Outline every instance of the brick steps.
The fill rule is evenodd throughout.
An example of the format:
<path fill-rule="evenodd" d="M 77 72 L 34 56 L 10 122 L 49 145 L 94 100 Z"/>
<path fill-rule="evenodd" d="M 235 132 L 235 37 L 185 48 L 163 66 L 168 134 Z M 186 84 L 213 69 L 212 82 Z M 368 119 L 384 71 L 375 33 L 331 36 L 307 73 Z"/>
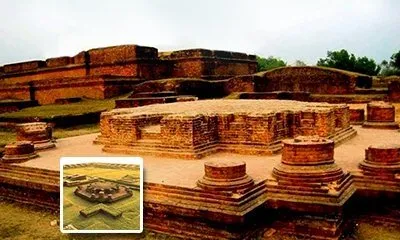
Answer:
<path fill-rule="evenodd" d="M 0 167 L 0 176 L 1 182 L 10 184 L 18 186 L 22 186 L 31 188 L 55 192 L 59 191 L 59 172 L 51 171 L 47 173 L 43 170 L 39 170 L 32 168 L 20 168 L 16 167 L 16 168 L 4 166 L 6 164 L 2 164 Z"/>
<path fill-rule="evenodd" d="M 255 208 L 261 205 L 265 200 L 265 192 L 266 190 L 264 182 L 260 182 L 245 193 L 241 194 L 225 192 L 215 192 L 205 191 L 201 189 L 196 189 L 170 186 L 159 184 L 146 184 L 145 189 L 146 194 L 145 201 L 145 206 L 151 206 L 152 210 L 161 214 L 173 213 L 189 217 L 199 217 L 208 219 L 214 221 L 221 221 L 227 223 L 242 222 L 245 215 Z"/>
<path fill-rule="evenodd" d="M 337 146 L 346 141 L 356 136 L 357 135 L 357 131 L 355 129 L 350 126 L 350 127 L 343 129 L 342 129 L 338 132 L 337 132 L 332 136 L 328 138 L 332 140 L 335 142 L 335 146 Z"/>

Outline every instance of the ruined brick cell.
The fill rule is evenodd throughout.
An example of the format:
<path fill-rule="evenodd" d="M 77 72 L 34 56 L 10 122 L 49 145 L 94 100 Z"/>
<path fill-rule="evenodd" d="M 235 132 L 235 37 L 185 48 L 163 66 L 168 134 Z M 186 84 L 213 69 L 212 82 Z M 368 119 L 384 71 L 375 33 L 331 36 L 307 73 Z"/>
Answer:
<path fill-rule="evenodd" d="M 280 140 L 287 138 L 292 138 L 299 135 L 316 135 L 329 138 L 339 142 L 345 138 L 357 134 L 350 125 L 349 108 L 345 105 L 335 105 L 323 103 L 312 103 L 293 101 L 269 100 L 206 100 L 153 105 L 128 109 L 117 109 L 101 114 L 101 134 L 94 142 L 105 144 L 104 151 L 137 154 L 153 154 L 168 155 L 180 158 L 200 158 L 217 151 L 224 151 L 251 154 L 273 154 L 281 149 Z"/>
<path fill-rule="evenodd" d="M 364 122 L 363 127 L 368 128 L 394 129 L 398 129 L 399 127 L 398 123 L 395 122 L 395 106 L 390 103 L 381 101 L 379 102 L 371 102 L 367 104 L 367 120 L 368 121 Z"/>

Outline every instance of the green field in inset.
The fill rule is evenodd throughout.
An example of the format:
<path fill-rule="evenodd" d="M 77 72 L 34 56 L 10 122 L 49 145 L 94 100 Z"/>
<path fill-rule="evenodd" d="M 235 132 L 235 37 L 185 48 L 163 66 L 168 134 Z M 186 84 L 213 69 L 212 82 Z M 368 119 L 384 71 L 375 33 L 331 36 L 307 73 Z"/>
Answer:
<path fill-rule="evenodd" d="M 85 217 L 80 214 L 80 211 L 92 206 L 99 204 L 98 202 L 91 202 L 75 195 L 74 192 L 77 186 L 71 187 L 64 186 L 63 193 L 63 223 L 64 227 L 71 224 L 76 228 L 80 230 L 138 230 L 140 227 L 140 194 L 138 190 L 133 190 L 133 195 L 127 198 L 111 203 L 103 203 L 113 208 L 122 212 L 122 217 L 114 218 L 108 214 L 99 213 L 89 217 Z M 81 174 L 94 177 L 94 176 L 112 180 L 118 180 L 127 175 L 139 177 L 140 173 L 139 168 L 135 169 L 121 168 L 109 168 L 90 166 L 85 167 L 73 168 L 64 169 L 64 174 Z"/>

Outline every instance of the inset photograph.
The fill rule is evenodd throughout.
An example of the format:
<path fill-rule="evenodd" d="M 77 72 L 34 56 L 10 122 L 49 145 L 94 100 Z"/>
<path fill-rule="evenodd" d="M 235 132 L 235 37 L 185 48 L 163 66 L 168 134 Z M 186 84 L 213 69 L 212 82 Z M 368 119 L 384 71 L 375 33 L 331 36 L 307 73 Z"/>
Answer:
<path fill-rule="evenodd" d="M 143 226 L 143 164 L 142 158 L 122 157 L 69 157 L 61 159 L 60 204 L 60 228 L 63 233 L 138 233 L 142 232 Z"/>

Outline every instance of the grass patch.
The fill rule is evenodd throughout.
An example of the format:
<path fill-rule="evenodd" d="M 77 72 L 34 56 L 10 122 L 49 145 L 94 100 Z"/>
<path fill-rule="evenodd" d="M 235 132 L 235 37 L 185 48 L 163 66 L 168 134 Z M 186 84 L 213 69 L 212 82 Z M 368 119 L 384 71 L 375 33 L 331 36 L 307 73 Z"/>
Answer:
<path fill-rule="evenodd" d="M 11 130 L 6 128 L 0 128 L 0 148 L 4 147 L 7 144 L 15 141 L 16 139 L 15 133 Z"/>
<path fill-rule="evenodd" d="M 62 234 L 59 229 L 59 226 L 51 226 L 50 222 L 59 219 L 59 214 L 41 210 L 37 208 L 2 200 L 0 199 L 0 225 L 0 239 L 6 239 L 29 240 L 33 239 L 60 240 L 76 240 L 80 239 L 85 240 L 98 240 L 96 239 L 104 240 L 141 239 L 146 240 L 154 239 L 177 240 L 178 238 L 171 237 L 166 235 L 149 232 L 145 230 L 142 234 L 135 235 L 129 234 Z"/>
<path fill-rule="evenodd" d="M 110 110 L 114 108 L 114 102 L 115 98 L 110 99 L 100 100 L 91 100 L 85 99 L 81 102 L 68 104 L 55 104 L 26 108 L 19 111 L 0 114 L 0 119 L 1 117 L 8 118 L 30 118 L 49 119 L 60 116 L 73 116 L 93 112 L 103 111 Z"/>
<path fill-rule="evenodd" d="M 57 128 L 53 130 L 53 137 L 57 139 L 83 135 L 87 134 L 96 133 L 100 131 L 99 125 L 97 124 L 87 124 L 83 125 L 79 125 L 71 127 L 65 128 Z M 15 141 L 16 139 L 16 134 L 13 130 L 6 128 L 0 128 L 0 149 L 6 145 Z"/>
<path fill-rule="evenodd" d="M 83 135 L 87 134 L 96 133 L 100 131 L 99 125 L 97 124 L 87 124 L 83 125 L 79 125 L 71 127 L 65 128 L 58 128 L 54 129 L 53 134 L 54 137 L 58 139 L 61 138 L 65 138 L 70 137 Z"/>

